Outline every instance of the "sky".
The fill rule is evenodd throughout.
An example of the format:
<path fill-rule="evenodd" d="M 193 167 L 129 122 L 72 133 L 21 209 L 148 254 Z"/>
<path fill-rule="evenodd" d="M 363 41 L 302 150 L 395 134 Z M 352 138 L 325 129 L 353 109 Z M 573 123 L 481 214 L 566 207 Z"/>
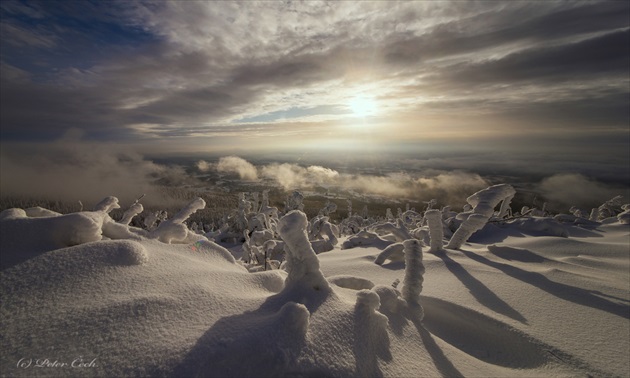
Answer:
<path fill-rule="evenodd" d="M 330 151 L 436 153 L 475 151 L 485 154 L 485 160 L 456 159 L 465 166 L 519 161 L 524 170 L 534 163 L 551 172 L 550 161 L 565 167 L 563 173 L 597 171 L 603 166 L 630 182 L 630 20 L 629 1 L 403 1 L 277 1 L 209 2 L 201 1 L 4 1 L 0 2 L 0 143 L 4 151 L 26 155 L 66 146 L 93 146 L 97 150 L 110 148 L 146 156 L 209 153 L 242 155 L 255 152 L 312 151 L 324 154 Z"/>

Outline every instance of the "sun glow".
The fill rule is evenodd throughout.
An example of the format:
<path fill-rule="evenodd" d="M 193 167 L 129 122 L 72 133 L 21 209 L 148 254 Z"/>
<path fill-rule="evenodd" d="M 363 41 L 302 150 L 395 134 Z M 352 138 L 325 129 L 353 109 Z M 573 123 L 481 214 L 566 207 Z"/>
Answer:
<path fill-rule="evenodd" d="M 350 100 L 348 104 L 349 107 L 353 113 L 354 116 L 360 117 L 364 117 L 374 115 L 376 112 L 376 103 L 374 99 L 369 97 L 363 96 L 359 96 L 361 97 L 356 97 Z"/>

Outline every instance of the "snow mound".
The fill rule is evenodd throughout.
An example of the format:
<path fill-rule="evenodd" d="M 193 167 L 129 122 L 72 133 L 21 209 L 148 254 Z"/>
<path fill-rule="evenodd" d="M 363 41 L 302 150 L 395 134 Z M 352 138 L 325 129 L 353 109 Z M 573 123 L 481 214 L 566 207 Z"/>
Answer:
<path fill-rule="evenodd" d="M 0 215 L 0 235 L 0 247 L 3 252 L 2 265 L 3 269 L 29 259 L 44 252 L 60 248 L 82 244 L 101 240 L 104 214 L 100 212 L 85 212 L 49 217 L 28 218 L 23 210 L 19 209 L 4 210 Z"/>

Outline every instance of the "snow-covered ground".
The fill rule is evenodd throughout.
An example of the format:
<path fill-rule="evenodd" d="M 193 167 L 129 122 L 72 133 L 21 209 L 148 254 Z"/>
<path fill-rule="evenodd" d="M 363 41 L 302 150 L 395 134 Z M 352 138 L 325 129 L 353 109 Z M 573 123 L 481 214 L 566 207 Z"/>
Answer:
<path fill-rule="evenodd" d="M 0 275 L 0 375 L 8 377 L 57 376 L 177 376 L 258 377 L 267 376 L 414 377 L 465 376 L 565 376 L 630 376 L 630 226 L 612 218 L 585 226 L 557 223 L 568 237 L 554 236 L 557 231 L 489 223 L 458 250 L 448 249 L 433 254 L 423 247 L 424 272 L 419 301 L 425 318 L 404 309 L 406 305 L 393 286 L 405 293 L 405 262 L 386 260 L 381 266 L 374 263 L 384 245 L 340 249 L 349 236 L 342 236 L 332 251 L 315 255 L 308 245 L 301 213 L 290 213 L 277 227 L 290 248 L 288 269 L 251 273 L 222 247 L 182 230 L 177 216 L 160 231 L 145 232 L 111 224 L 104 209 L 65 216 L 38 211 L 4 213 L 0 218 L 2 271 Z"/>

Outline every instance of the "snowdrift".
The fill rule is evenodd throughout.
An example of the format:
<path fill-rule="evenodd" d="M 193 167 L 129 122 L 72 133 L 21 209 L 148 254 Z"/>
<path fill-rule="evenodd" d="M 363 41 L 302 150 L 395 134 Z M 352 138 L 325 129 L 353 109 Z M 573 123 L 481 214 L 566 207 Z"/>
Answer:
<path fill-rule="evenodd" d="M 532 218 L 473 225 L 479 231 L 458 238 L 454 249 L 447 246 L 448 221 L 431 212 L 430 233 L 416 215 L 376 229 L 380 233 L 363 231 L 358 235 L 341 235 L 321 217 L 317 222 L 317 233 L 300 210 L 289 211 L 281 218 L 263 202 L 266 217 L 248 217 L 243 205 L 238 219 L 243 228 L 253 224 L 243 246 L 229 250 L 184 226 L 187 217 L 206 204 L 195 200 L 178 214 L 149 231 L 128 226 L 131 215 L 116 223 L 107 214 L 118 203 L 111 199 L 96 210 L 65 215 L 39 210 L 14 209 L 0 213 L 0 295 L 0 375 L 9 377 L 106 376 L 240 377 L 289 376 L 373 377 L 506 376 L 630 376 L 629 307 L 630 227 L 622 216 L 584 225 Z M 468 199 L 474 203 L 467 218 L 484 218 L 484 223 L 504 214 L 513 193 L 504 187 Z M 255 271 L 250 260 L 262 253 L 268 237 L 252 242 L 251 236 L 263 225 L 282 247 L 286 258 L 283 269 Z M 313 238 L 329 242 L 333 249 L 317 255 Z M 214 236 L 237 238 L 234 228 L 225 227 Z M 421 237 L 400 241 L 395 235 L 432 237 L 430 249 Z M 501 209 L 494 216 L 491 208 L 502 201 Z M 240 258 L 248 248 L 248 262 Z M 265 259 L 264 267 L 276 266 Z"/>

